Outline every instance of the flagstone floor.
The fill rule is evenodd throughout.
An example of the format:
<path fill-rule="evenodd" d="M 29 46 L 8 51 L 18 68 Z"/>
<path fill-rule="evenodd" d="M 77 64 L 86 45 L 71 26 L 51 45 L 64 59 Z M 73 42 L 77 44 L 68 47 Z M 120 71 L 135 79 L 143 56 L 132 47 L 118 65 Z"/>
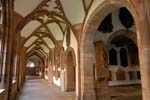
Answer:
<path fill-rule="evenodd" d="M 37 79 L 37 78 L 35 79 L 27 79 L 24 86 L 23 90 L 21 92 L 19 98 L 18 96 L 18 100 L 74 100 L 75 96 L 74 98 L 74 92 L 70 92 L 68 93 L 59 91 L 61 90 L 59 89 L 58 88 L 54 86 L 49 84 L 46 80 L 42 79 Z"/>

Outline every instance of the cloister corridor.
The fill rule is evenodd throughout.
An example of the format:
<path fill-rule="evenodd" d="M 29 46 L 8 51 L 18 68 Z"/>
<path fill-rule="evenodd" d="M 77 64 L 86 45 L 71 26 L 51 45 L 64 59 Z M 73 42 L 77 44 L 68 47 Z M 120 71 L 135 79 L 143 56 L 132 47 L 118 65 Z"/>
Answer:
<path fill-rule="evenodd" d="M 37 77 L 30 77 L 29 79 L 29 76 L 26 80 L 26 81 L 22 90 L 19 94 L 19 95 L 16 100 L 75 100 L 74 97 L 74 92 L 70 92 L 68 93 L 62 92 L 58 89 L 60 88 L 55 87 L 54 85 L 50 84 L 45 80 Z"/>
<path fill-rule="evenodd" d="M 150 100 L 150 0 L 0 0 L 0 100 Z"/>
<path fill-rule="evenodd" d="M 27 77 L 23 87 L 18 96 L 16 99 L 17 100 L 76 100 L 75 97 L 75 93 L 73 92 L 62 92 L 59 88 L 54 85 L 50 84 L 44 79 L 40 78 L 37 76 L 33 77 L 35 76 L 30 76 L 28 77 Z M 111 94 L 115 97 L 110 100 L 140 100 L 142 99 L 138 88 L 139 88 L 138 86 L 134 87 L 130 86 L 132 87 L 122 87 L 121 89 L 117 87 L 111 88 L 110 91 Z M 116 93 L 118 95 L 122 95 L 121 97 L 115 98 Z M 121 91 L 124 91 L 122 90 L 126 91 L 126 93 Z M 118 91 L 120 92 L 117 92 Z"/>

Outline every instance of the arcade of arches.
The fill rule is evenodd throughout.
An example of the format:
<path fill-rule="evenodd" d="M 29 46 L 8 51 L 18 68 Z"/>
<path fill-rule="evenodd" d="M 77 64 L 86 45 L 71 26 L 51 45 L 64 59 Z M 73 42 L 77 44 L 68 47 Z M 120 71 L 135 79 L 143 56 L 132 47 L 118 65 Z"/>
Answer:
<path fill-rule="evenodd" d="M 150 5 L 150 0 L 0 0 L 0 100 L 57 100 L 57 91 L 58 92 L 65 97 L 65 93 L 69 94 L 71 98 L 61 99 L 61 96 L 58 100 L 150 100 Z M 41 82 L 47 83 L 47 88 L 43 88 L 37 85 L 43 83 L 36 83 L 32 86 L 33 82 Z M 24 94 L 23 90 L 27 88 L 31 88 L 25 92 L 25 96 L 29 98 L 22 97 Z M 34 93 L 39 91 L 43 91 L 39 94 L 35 95 Z M 52 92 L 48 92 L 51 88 L 56 90 Z M 50 96 L 44 98 L 45 95 Z M 35 88 L 41 88 L 36 90 Z M 42 99 L 42 93 L 44 94 Z"/>

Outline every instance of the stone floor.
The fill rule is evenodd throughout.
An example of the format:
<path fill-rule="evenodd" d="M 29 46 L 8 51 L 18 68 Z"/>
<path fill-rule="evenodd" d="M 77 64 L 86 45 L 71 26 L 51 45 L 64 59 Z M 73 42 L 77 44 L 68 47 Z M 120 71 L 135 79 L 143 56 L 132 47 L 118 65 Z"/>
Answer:
<path fill-rule="evenodd" d="M 20 95 L 17 100 L 74 100 L 74 93 L 68 92 L 70 93 L 65 93 L 60 91 L 57 87 L 50 85 L 46 80 L 42 79 L 29 79 L 27 80 L 26 81 L 26 82 L 22 91 L 20 94 Z"/>
<path fill-rule="evenodd" d="M 61 92 L 59 88 L 54 86 L 50 84 L 45 80 L 44 79 L 40 79 L 37 77 L 28 77 L 26 81 L 23 89 L 20 94 L 20 95 L 17 100 L 75 100 L 74 92 Z M 110 94 L 112 98 L 110 99 L 113 100 L 142 100 L 142 95 L 141 97 L 142 92 L 141 91 L 141 87 L 137 85 L 138 86 L 129 86 L 113 87 L 109 88 Z"/>

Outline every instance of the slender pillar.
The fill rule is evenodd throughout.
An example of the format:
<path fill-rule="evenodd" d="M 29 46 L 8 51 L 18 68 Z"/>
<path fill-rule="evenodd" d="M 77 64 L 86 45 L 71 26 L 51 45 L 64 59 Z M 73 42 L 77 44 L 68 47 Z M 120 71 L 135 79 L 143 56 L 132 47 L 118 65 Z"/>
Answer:
<path fill-rule="evenodd" d="M 12 85 L 13 65 L 13 61 L 12 57 L 13 59 L 12 55 L 13 56 L 12 54 L 14 50 L 14 48 L 12 46 L 14 42 L 15 33 L 14 35 L 13 32 L 13 7 L 12 0 L 4 0 L 5 8 L 4 6 L 5 10 L 4 10 L 6 14 L 5 15 L 5 16 L 4 20 L 7 20 L 7 23 L 4 24 L 6 25 L 4 31 L 5 29 L 6 41 L 5 39 L 6 53 L 6 60 L 5 64 L 6 62 L 5 69 L 5 78 L 4 80 L 5 86 L 4 86 L 7 91 L 6 90 L 6 95 L 7 95 L 6 99 L 8 100 L 12 99 L 10 98 L 11 96 L 11 91 L 12 91 L 11 89 Z"/>
<path fill-rule="evenodd" d="M 52 72 L 53 70 L 51 65 L 49 66 L 48 67 L 48 79 L 49 83 L 52 83 L 53 81 L 53 76 Z"/>
<path fill-rule="evenodd" d="M 139 55 L 140 63 L 141 78 L 142 86 L 142 90 L 143 100 L 150 100 L 150 30 L 149 32 L 150 25 L 146 22 L 148 22 L 148 19 L 145 19 L 148 17 L 144 16 L 147 14 L 145 13 L 144 12 L 144 9 L 141 9 L 141 10 L 143 13 L 140 15 L 142 15 L 141 19 L 140 19 L 137 21 L 139 25 L 138 27 L 137 25 L 138 34 L 137 32 L 138 38 L 137 36 L 138 42 Z"/>
<path fill-rule="evenodd" d="M 142 90 L 143 100 L 150 100 L 150 37 L 149 37 L 150 35 L 142 29 L 144 31 L 140 33 L 142 34 L 141 35 L 139 39 L 138 40 L 139 44 L 138 42 L 139 46 L 139 54 L 140 64 L 141 76 L 142 86 Z M 142 22 L 141 25 L 142 27 Z"/>

